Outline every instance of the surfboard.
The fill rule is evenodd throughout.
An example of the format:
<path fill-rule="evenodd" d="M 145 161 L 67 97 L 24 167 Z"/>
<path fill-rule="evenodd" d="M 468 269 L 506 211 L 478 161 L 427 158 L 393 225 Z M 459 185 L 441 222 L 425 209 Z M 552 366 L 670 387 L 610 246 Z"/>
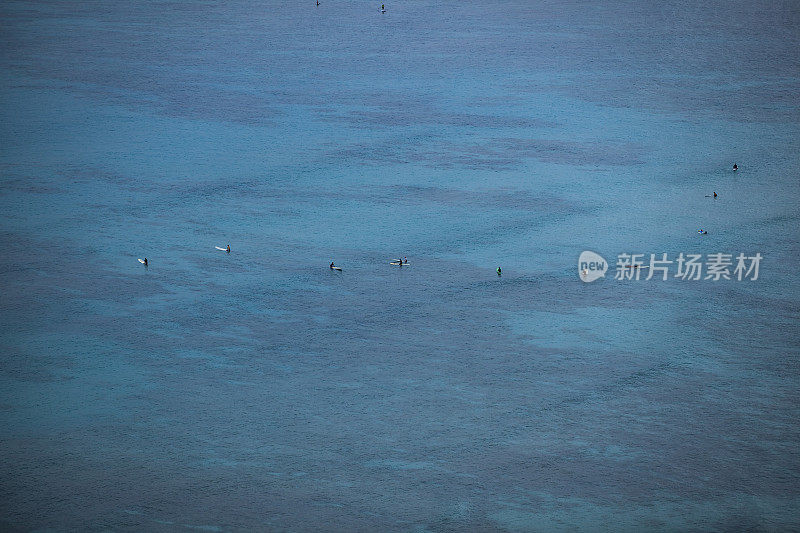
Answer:
<path fill-rule="evenodd" d="M 220 246 L 216 246 L 214 247 L 218 250 L 225 251 L 227 252 L 227 248 L 219 247 Z"/>
<path fill-rule="evenodd" d="M 405 263 L 393 262 L 389 262 L 389 264 L 397 266 L 407 266 L 411 263 Z"/>
<path fill-rule="evenodd" d="M 141 264 L 145 264 L 145 261 L 143 259 L 139 258 L 138 260 Z"/>
<path fill-rule="evenodd" d="M 335 270 L 340 271 L 343 269 L 340 267 L 335 266 L 330 268 L 332 269 L 330 270 Z"/>

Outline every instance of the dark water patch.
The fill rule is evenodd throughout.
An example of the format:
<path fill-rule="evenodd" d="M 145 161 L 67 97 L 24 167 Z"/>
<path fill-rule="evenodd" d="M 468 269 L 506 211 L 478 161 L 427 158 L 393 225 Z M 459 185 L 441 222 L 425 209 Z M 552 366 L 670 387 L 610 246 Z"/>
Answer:
<path fill-rule="evenodd" d="M 592 142 L 580 142 L 542 139 L 523 139 L 508 138 L 495 140 L 492 146 L 497 146 L 502 153 L 512 153 L 524 158 L 533 158 L 544 162 L 578 166 L 627 166 L 643 164 L 644 149 L 640 146 L 633 143 Z"/>
<path fill-rule="evenodd" d="M 38 383 L 58 382 L 63 380 L 67 370 L 74 365 L 73 357 L 68 355 L 54 358 L 50 352 L 51 345 L 46 344 L 38 346 L 34 345 L 32 350 L 22 349 L 19 345 L 20 337 L 15 336 L 27 334 L 5 324 L 0 342 L 0 350 L 4 355 L 0 359 L 0 374 L 5 379 L 17 382 Z M 9 405 L 6 410 L 13 412 L 18 407 Z"/>
<path fill-rule="evenodd" d="M 781 123 L 800 121 L 800 109 L 794 96 L 800 91 L 800 82 L 791 78 L 781 78 L 750 80 L 741 80 L 734 75 L 733 79 L 726 77 L 703 79 L 684 77 L 624 77 L 583 79 L 567 85 L 552 87 L 562 92 L 589 101 L 613 107 L 644 109 L 685 116 L 701 114 L 710 117 L 724 116 L 728 120 L 744 123 L 756 122 Z"/>
<path fill-rule="evenodd" d="M 66 190 L 74 191 L 82 189 L 92 191 L 94 196 L 107 199 L 107 195 L 99 194 L 99 190 L 104 190 L 108 192 L 116 192 L 120 191 L 145 195 L 163 191 L 163 183 L 159 182 L 159 176 L 143 175 L 137 176 L 111 171 L 105 168 L 80 165 L 65 165 L 53 171 L 52 181 Z"/>
<path fill-rule="evenodd" d="M 645 148 L 632 143 L 583 142 L 542 139 L 492 138 L 481 144 L 455 144 L 435 139 L 417 143 L 413 139 L 384 143 L 361 142 L 329 151 L 328 157 L 340 159 L 344 162 L 367 165 L 384 164 L 420 164 L 428 168 L 501 171 L 517 169 L 527 160 L 533 159 L 548 163 L 586 167 L 630 166 L 644 164 Z"/>
<path fill-rule="evenodd" d="M 4 63 L 16 71 L 37 78 L 42 77 L 68 85 L 74 93 L 107 103 L 137 108 L 146 107 L 169 116 L 197 119 L 205 117 L 216 121 L 250 125 L 270 125 L 278 112 L 275 106 L 287 103 L 287 92 L 278 88 L 243 86 L 240 77 L 233 81 L 234 60 L 223 54 L 209 56 L 213 31 L 196 27 L 197 20 L 187 27 L 174 20 L 176 31 L 164 36 L 155 31 L 161 21 L 152 14 L 139 8 L 119 9 L 93 4 L 96 9 L 85 13 L 80 11 L 46 15 L 37 12 L 28 16 L 20 14 L 16 6 L 8 6 L 9 31 L 2 45 Z M 197 14 L 194 9 L 186 12 L 168 5 L 170 13 L 186 20 Z M 213 75 L 203 69 L 211 63 L 221 68 Z M 99 19 L 109 24 L 85 24 Z M 171 64 L 181 65 L 176 69 L 166 67 Z M 36 33 L 39 37 L 32 40 L 31 33 Z M 52 6 L 56 12 L 63 6 Z"/>
<path fill-rule="evenodd" d="M 4 298 L 1 305 L 5 308 L 4 319 L 9 320 L 31 320 L 32 324 L 49 323 L 49 330 L 60 324 L 68 325 L 76 316 L 81 316 L 81 300 L 86 299 L 101 301 L 110 305 L 117 305 L 154 294 L 164 294 L 170 292 L 162 282 L 151 278 L 142 284 L 141 276 L 119 272 L 106 260 L 102 258 L 98 249 L 89 249 L 72 245 L 69 240 L 45 240 L 21 234 L 8 232 L 0 234 L 0 241 L 7 253 L 0 255 L 0 271 L 8 298 Z"/>
<path fill-rule="evenodd" d="M 38 178 L 30 177 L 15 176 L 5 173 L 0 181 L 0 195 L 7 195 L 10 193 L 16 193 L 36 195 L 45 195 L 62 193 L 66 190 L 56 184 L 44 182 Z"/>
<path fill-rule="evenodd" d="M 389 186 L 390 195 L 393 201 L 398 200 L 408 202 L 429 202 L 467 209 L 481 209 L 494 208 L 514 210 L 548 212 L 576 212 L 579 208 L 563 198 L 551 196 L 537 195 L 526 191 L 507 189 L 494 189 L 474 191 L 468 191 L 460 189 L 428 186 Z"/>
<path fill-rule="evenodd" d="M 450 113 L 432 109 L 418 110 L 405 108 L 399 109 L 392 108 L 366 111 L 351 111 L 345 115 L 328 115 L 324 117 L 325 121 L 344 123 L 354 127 L 367 129 L 405 127 L 432 127 L 479 128 L 497 129 L 504 128 L 532 128 L 553 127 L 552 123 L 535 119 L 476 113 Z"/>

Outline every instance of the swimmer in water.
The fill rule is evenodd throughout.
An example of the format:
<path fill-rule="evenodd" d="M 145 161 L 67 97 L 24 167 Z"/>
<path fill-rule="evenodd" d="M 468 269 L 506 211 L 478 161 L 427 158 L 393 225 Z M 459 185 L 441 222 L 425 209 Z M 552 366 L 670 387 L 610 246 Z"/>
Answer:
<path fill-rule="evenodd" d="M 735 162 L 733 166 L 733 171 L 737 171 L 738 170 L 738 166 Z"/>

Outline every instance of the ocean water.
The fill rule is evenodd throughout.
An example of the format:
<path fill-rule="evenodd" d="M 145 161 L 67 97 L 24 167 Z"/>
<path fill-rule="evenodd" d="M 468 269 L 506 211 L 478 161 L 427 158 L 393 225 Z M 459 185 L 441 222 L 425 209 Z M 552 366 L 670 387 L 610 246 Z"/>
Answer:
<path fill-rule="evenodd" d="M 796 2 L 603 2 L 526 0 L 386 3 L 323 0 L 315 2 L 5 1 L 0 7 L 0 280 L 0 529 L 50 531 L 676 531 L 783 531 L 800 529 L 800 119 L 800 4 Z M 763 254 L 758 280 L 614 280 L 614 264 L 621 253 L 719 253 Z M 612 265 L 605 279 L 581 283 L 576 261 L 583 250 L 598 252 Z M 408 268 L 386 264 L 408 255 Z"/>

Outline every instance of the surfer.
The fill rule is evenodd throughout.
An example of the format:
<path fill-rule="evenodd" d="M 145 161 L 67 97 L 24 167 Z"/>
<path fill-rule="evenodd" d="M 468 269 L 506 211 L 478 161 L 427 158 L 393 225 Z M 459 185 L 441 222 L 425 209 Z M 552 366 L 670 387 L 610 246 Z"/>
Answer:
<path fill-rule="evenodd" d="M 318 0 L 317 0 L 316 5 L 317 6 L 321 5 L 320 4 Z"/>
<path fill-rule="evenodd" d="M 498 276 L 501 276 L 501 272 L 502 272 L 500 267 L 498 266 L 496 271 Z"/>
<path fill-rule="evenodd" d="M 385 6 L 383 3 L 381 6 L 381 11 L 384 12 L 385 12 Z"/>
<path fill-rule="evenodd" d="M 733 171 L 737 171 L 738 170 L 738 166 L 735 162 L 733 165 Z"/>
<path fill-rule="evenodd" d="M 716 192 L 714 192 L 713 195 L 714 198 L 718 198 L 716 197 L 718 196 Z"/>
<path fill-rule="evenodd" d="M 230 250 L 230 246 L 228 243 L 226 252 L 229 253 L 230 253 L 231 249 Z"/>
<path fill-rule="evenodd" d="M 144 266 L 146 266 L 147 268 L 148 264 L 148 260 L 145 256 L 144 260 L 144 264 L 143 262 Z"/>
<path fill-rule="evenodd" d="M 334 269 L 334 262 L 331 262 L 329 267 L 330 269 Z"/>
<path fill-rule="evenodd" d="M 403 262 L 404 264 L 408 264 L 407 256 L 406 258 L 404 255 Z"/>

